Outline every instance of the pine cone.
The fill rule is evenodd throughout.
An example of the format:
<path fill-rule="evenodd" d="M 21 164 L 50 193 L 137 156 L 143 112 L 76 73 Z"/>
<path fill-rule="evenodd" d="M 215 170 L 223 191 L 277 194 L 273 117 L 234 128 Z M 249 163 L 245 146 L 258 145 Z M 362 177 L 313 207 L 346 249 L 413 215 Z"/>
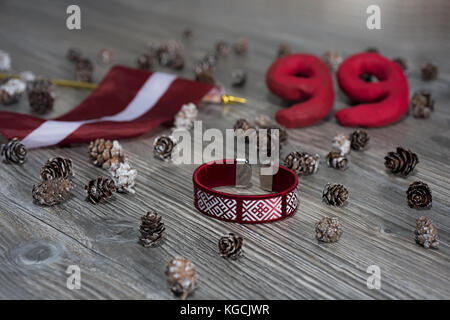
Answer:
<path fill-rule="evenodd" d="M 437 79 L 438 71 L 438 70 L 437 66 L 431 63 L 427 63 L 421 67 L 421 75 L 423 80 L 426 81 L 431 81 Z"/>
<path fill-rule="evenodd" d="M 241 37 L 235 42 L 234 46 L 234 50 L 236 54 L 241 55 L 247 53 L 248 49 L 249 43 L 247 39 L 243 37 Z"/>
<path fill-rule="evenodd" d="M 177 128 L 189 130 L 193 127 L 194 123 L 197 118 L 198 114 L 197 106 L 193 103 L 189 103 L 183 105 L 178 113 L 176 114 L 175 119 L 175 127 Z"/>
<path fill-rule="evenodd" d="M 151 53 L 142 53 L 137 59 L 137 66 L 139 69 L 146 70 L 152 70 L 153 66 L 153 57 Z"/>
<path fill-rule="evenodd" d="M 261 114 L 257 116 L 255 120 L 255 123 L 258 128 L 262 128 L 262 129 L 271 127 L 273 123 L 272 119 L 269 116 Z"/>
<path fill-rule="evenodd" d="M 236 69 L 231 72 L 232 81 L 232 86 L 235 87 L 241 87 L 245 85 L 247 79 L 247 75 L 245 71 L 241 69 Z"/>
<path fill-rule="evenodd" d="M 151 247 L 157 244 L 161 240 L 165 227 L 163 222 L 161 222 L 161 217 L 156 212 L 152 211 L 148 211 L 147 214 L 141 217 L 141 221 L 139 242 L 145 247 Z"/>
<path fill-rule="evenodd" d="M 437 230 L 431 220 L 424 216 L 421 216 L 416 223 L 416 229 L 414 233 L 416 243 L 420 244 L 427 249 L 430 248 L 437 249 L 439 245 L 438 238 Z"/>
<path fill-rule="evenodd" d="M 327 183 L 329 184 L 326 184 L 322 195 L 323 201 L 330 205 L 335 206 L 342 206 L 349 196 L 349 193 L 347 189 L 344 185 L 340 184 L 333 184 Z"/>
<path fill-rule="evenodd" d="M 219 248 L 219 255 L 225 258 L 230 258 L 234 260 L 241 256 L 242 254 L 242 248 L 243 238 L 240 236 L 236 235 L 232 233 L 230 233 L 226 236 L 221 237 L 218 244 Z"/>
<path fill-rule="evenodd" d="M 418 181 L 416 181 L 411 184 L 406 192 L 407 196 L 408 203 L 411 208 L 430 208 L 432 205 L 432 195 L 429 186 L 425 183 Z"/>
<path fill-rule="evenodd" d="M 83 58 L 77 61 L 76 62 L 76 77 L 77 81 L 88 82 L 92 82 L 93 73 L 94 67 L 92 63 L 89 59 Z"/>
<path fill-rule="evenodd" d="M 153 145 L 154 156 L 162 160 L 167 161 L 171 160 L 172 156 L 172 153 L 176 145 L 177 141 L 171 136 L 160 136 L 155 139 Z"/>
<path fill-rule="evenodd" d="M 99 166 L 106 169 L 117 166 L 125 161 L 125 155 L 123 151 L 122 147 L 117 140 L 112 141 L 103 139 L 96 139 L 95 141 L 91 141 L 88 150 L 94 165 Z"/>
<path fill-rule="evenodd" d="M 215 85 L 215 80 L 210 69 L 205 69 L 199 72 L 196 72 L 196 75 L 195 80 L 199 82 Z"/>
<path fill-rule="evenodd" d="M 60 157 L 56 157 L 48 160 L 44 165 L 41 170 L 40 176 L 42 180 L 50 180 L 58 178 L 69 178 L 74 175 L 72 167 L 72 159 L 67 159 Z"/>
<path fill-rule="evenodd" d="M 249 121 L 245 119 L 238 119 L 235 124 L 234 126 L 234 130 L 242 129 L 244 132 L 250 129 L 253 129 L 253 127 Z"/>
<path fill-rule="evenodd" d="M 325 217 L 318 221 L 315 226 L 316 236 L 318 240 L 324 242 L 329 243 L 338 241 L 342 233 L 342 227 L 340 222 L 338 218 L 333 218 Z"/>
<path fill-rule="evenodd" d="M 80 50 L 76 48 L 69 48 L 69 50 L 67 52 L 66 57 L 70 62 L 74 62 L 75 63 L 82 59 L 81 58 L 82 54 Z"/>
<path fill-rule="evenodd" d="M 6 52 L 2 50 L 0 50 L 0 71 L 8 71 L 11 67 L 11 60 L 10 55 Z"/>
<path fill-rule="evenodd" d="M 224 41 L 221 41 L 217 42 L 215 47 L 216 57 L 220 58 L 221 57 L 225 57 L 229 54 L 230 50 L 230 45 L 228 42 Z"/>
<path fill-rule="evenodd" d="M 346 169 L 348 164 L 348 160 L 346 156 L 345 155 L 341 155 L 339 152 L 335 152 L 333 151 L 329 153 L 326 158 L 328 166 L 333 168 L 342 170 Z"/>
<path fill-rule="evenodd" d="M 319 165 L 320 159 L 319 155 L 311 155 L 307 153 L 291 152 L 285 159 L 285 166 L 293 171 L 298 175 L 310 175 L 316 173 L 318 169 Z"/>
<path fill-rule="evenodd" d="M 350 152 L 351 144 L 350 138 L 346 134 L 340 133 L 333 138 L 332 142 L 332 146 L 335 151 L 339 151 L 342 155 L 346 155 Z"/>
<path fill-rule="evenodd" d="M 12 140 L 5 144 L 0 147 L 1 153 L 2 158 L 3 156 L 3 161 L 7 163 L 22 164 L 26 161 L 27 151 L 27 150 L 23 144 L 21 144 L 17 138 L 12 139 Z"/>
<path fill-rule="evenodd" d="M 16 103 L 25 91 L 26 89 L 26 83 L 23 81 L 19 79 L 9 79 L 0 85 L 0 104 L 8 105 L 11 104 Z"/>
<path fill-rule="evenodd" d="M 411 99 L 412 112 L 414 117 L 417 118 L 429 118 L 429 117 L 431 113 L 434 109 L 434 100 L 431 95 L 431 92 L 430 92 L 426 90 L 422 90 L 415 93 Z"/>
<path fill-rule="evenodd" d="M 195 267 L 192 261 L 188 260 L 183 257 L 177 257 L 169 262 L 166 271 L 171 288 L 172 293 L 178 296 L 182 295 L 182 299 L 185 300 L 189 294 L 191 294 L 195 289 L 198 278 L 195 271 Z"/>
<path fill-rule="evenodd" d="M 342 56 L 337 52 L 335 51 L 328 51 L 324 53 L 323 59 L 330 69 L 335 70 L 337 69 L 342 62 L 343 60 Z"/>
<path fill-rule="evenodd" d="M 408 64 L 406 59 L 401 57 L 397 57 L 392 60 L 392 61 L 396 63 L 405 71 L 408 69 Z"/>
<path fill-rule="evenodd" d="M 285 43 L 281 43 L 278 49 L 277 56 L 279 58 L 292 53 L 292 50 L 289 44 Z"/>
<path fill-rule="evenodd" d="M 85 187 L 87 194 L 88 199 L 94 204 L 97 204 L 104 200 L 106 200 L 112 196 L 113 192 L 116 192 L 115 184 L 113 180 L 102 176 L 97 178 L 90 181 Z"/>
<path fill-rule="evenodd" d="M 353 132 L 350 137 L 351 143 L 351 147 L 352 149 L 357 151 L 365 149 L 370 139 L 366 131 L 360 129 Z"/>
<path fill-rule="evenodd" d="M 104 48 L 100 50 L 98 54 L 98 59 L 100 63 L 104 66 L 106 66 L 112 63 L 114 59 L 114 52 L 109 49 Z"/>
<path fill-rule="evenodd" d="M 396 152 L 389 152 L 385 158 L 385 167 L 390 170 L 394 174 L 399 174 L 406 177 L 411 173 L 419 161 L 417 155 L 410 150 L 406 150 L 401 147 L 398 147 Z"/>
<path fill-rule="evenodd" d="M 114 181 L 118 192 L 129 192 L 134 194 L 135 190 L 133 189 L 137 175 L 137 170 L 132 168 L 128 162 L 121 163 L 117 166 L 110 167 L 110 172 L 112 177 Z"/>
<path fill-rule="evenodd" d="M 54 86 L 49 80 L 45 80 L 41 79 L 42 80 L 37 80 L 33 82 L 31 89 L 28 94 L 28 98 L 30 107 L 33 112 L 40 114 L 44 114 L 52 110 L 53 108 L 55 96 L 54 90 Z"/>
<path fill-rule="evenodd" d="M 34 201 L 42 205 L 50 206 L 64 202 L 69 196 L 71 191 L 74 187 L 70 179 L 60 178 L 54 179 L 41 181 L 38 185 L 34 185 L 32 190 L 32 194 Z"/>

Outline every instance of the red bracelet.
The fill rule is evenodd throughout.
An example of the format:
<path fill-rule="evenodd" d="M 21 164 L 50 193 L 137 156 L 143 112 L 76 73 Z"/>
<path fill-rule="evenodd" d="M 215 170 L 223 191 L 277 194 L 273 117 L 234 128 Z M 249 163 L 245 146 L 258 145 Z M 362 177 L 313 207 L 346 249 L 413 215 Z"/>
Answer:
<path fill-rule="evenodd" d="M 270 222 L 281 220 L 295 213 L 298 205 L 298 177 L 294 172 L 279 164 L 277 173 L 273 175 L 260 175 L 261 186 L 263 189 L 273 191 L 273 193 L 261 195 L 239 195 L 226 193 L 214 190 L 214 188 L 224 186 L 249 186 L 251 175 L 251 167 L 247 162 L 239 160 L 223 160 L 207 163 L 202 165 L 196 169 L 193 175 L 194 193 L 195 198 L 194 203 L 196 208 L 201 212 L 211 217 L 224 221 L 251 224 Z"/>

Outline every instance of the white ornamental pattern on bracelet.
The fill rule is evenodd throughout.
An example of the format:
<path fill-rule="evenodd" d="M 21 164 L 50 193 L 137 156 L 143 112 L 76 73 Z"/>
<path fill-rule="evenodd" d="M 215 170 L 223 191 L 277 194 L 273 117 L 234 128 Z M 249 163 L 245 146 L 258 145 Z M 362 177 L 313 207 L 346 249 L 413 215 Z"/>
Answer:
<path fill-rule="evenodd" d="M 287 215 L 289 215 L 293 213 L 297 207 L 298 205 L 298 188 L 295 188 L 294 190 L 290 192 L 287 196 L 287 204 L 286 211 Z"/>
<path fill-rule="evenodd" d="M 242 220 L 245 221 L 258 222 L 275 220 L 281 218 L 282 214 L 282 196 L 278 197 L 260 200 L 244 200 L 243 205 Z"/>
<path fill-rule="evenodd" d="M 199 209 L 207 213 L 208 214 L 219 218 L 231 220 L 235 220 L 237 216 L 236 213 L 237 201 L 232 199 L 224 198 L 214 195 L 212 195 L 199 189 L 197 191 L 197 202 Z"/>

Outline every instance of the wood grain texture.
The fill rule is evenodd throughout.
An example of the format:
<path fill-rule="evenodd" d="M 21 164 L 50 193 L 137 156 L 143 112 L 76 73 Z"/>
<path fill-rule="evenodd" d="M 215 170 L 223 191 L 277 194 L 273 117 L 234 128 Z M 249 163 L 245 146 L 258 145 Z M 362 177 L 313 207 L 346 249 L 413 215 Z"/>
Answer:
<path fill-rule="evenodd" d="M 450 25 L 450 2 L 442 0 L 430 2 L 415 0 L 406 2 L 380 1 L 383 31 L 370 31 L 365 28 L 367 1 L 295 0 L 197 1 L 138 0 L 124 1 L 78 1 L 82 11 L 82 31 L 70 31 L 65 28 L 66 8 L 72 1 L 41 0 L 32 2 L 5 0 L 0 5 L 0 49 L 11 53 L 14 71 L 31 70 L 39 75 L 71 79 L 74 74 L 73 66 L 65 60 L 65 52 L 72 46 L 81 48 L 86 56 L 95 59 L 99 49 L 110 48 L 115 52 L 116 63 L 133 66 L 136 58 L 149 44 L 171 38 L 181 40 L 181 31 L 188 26 L 194 33 L 193 40 L 183 43 L 188 65 L 179 75 L 193 78 L 192 63 L 214 48 L 215 41 L 224 40 L 231 42 L 241 35 L 248 37 L 250 44 L 249 55 L 242 57 L 230 56 L 219 63 L 214 75 L 229 93 L 247 97 L 248 105 L 229 108 L 226 113 L 221 106 L 203 106 L 199 117 L 205 128 L 231 129 L 237 118 L 245 117 L 253 120 L 260 112 L 273 116 L 283 102 L 269 93 L 264 82 L 264 75 L 282 41 L 290 43 L 295 50 L 321 55 L 325 50 L 336 50 L 348 55 L 374 45 L 387 57 L 404 56 L 410 61 L 408 76 L 411 92 L 421 88 L 432 89 L 437 108 L 428 121 L 409 116 L 392 126 L 368 130 L 371 137 L 369 149 L 363 152 L 351 152 L 349 169 L 342 172 L 327 168 L 323 159 L 318 174 L 300 178 L 300 206 L 295 216 L 284 221 L 263 225 L 238 225 L 217 221 L 202 215 L 194 209 L 191 178 L 195 165 L 176 166 L 153 159 L 151 149 L 154 137 L 169 130 L 161 127 L 137 139 L 121 142 L 139 175 L 135 195 L 116 195 L 112 201 L 96 206 L 85 201 L 84 183 L 106 172 L 89 164 L 86 145 L 63 148 L 54 147 L 30 151 L 28 161 L 22 166 L 0 164 L 0 299 L 37 299 L 125 299 L 172 299 L 164 272 L 168 260 L 180 254 L 194 261 L 200 280 L 194 299 L 383 299 L 450 298 L 450 94 L 450 65 L 448 61 Z M 69 157 L 74 161 L 76 188 L 68 202 L 49 208 L 32 204 L 31 188 L 38 180 L 40 167 L 49 158 L 57 155 Z M 283 156 L 293 150 L 317 153 L 324 159 L 331 146 L 331 139 L 337 132 L 352 132 L 338 125 L 331 114 L 316 126 L 289 130 L 289 144 L 282 151 Z M 137 243 L 140 218 L 150 207 L 162 214 L 166 227 L 165 239 L 159 247 L 146 250 Z M 384 169 L 383 156 L 400 145 L 410 148 L 419 155 L 420 162 L 412 177 L 401 178 L 390 175 Z M 416 218 L 424 214 L 432 218 L 439 232 L 440 250 L 426 250 L 414 243 L 413 234 Z M 406 205 L 405 190 L 414 180 L 424 180 L 433 191 L 433 208 L 425 211 L 412 210 Z M 344 233 L 337 244 L 318 244 L 314 234 L 314 224 L 324 216 L 338 216 L 343 222 Z M 218 238 L 230 231 L 244 235 L 244 257 L 237 261 L 226 261 L 217 254 Z M 350 199 L 344 208 L 331 208 L 321 202 L 322 187 L 328 182 L 344 183 L 350 191 Z M 53 117 L 70 110 L 88 95 L 88 91 L 59 88 L 54 111 L 46 116 Z M 439 64 L 440 72 L 438 81 L 425 84 L 419 78 L 420 65 L 429 60 Z M 83 287 L 79 290 L 66 289 L 67 267 L 73 264 L 80 265 Z M 368 290 L 366 268 L 374 263 L 382 269 L 382 290 Z M 230 71 L 237 66 L 248 70 L 248 84 L 242 89 L 230 88 Z M 28 113 L 27 99 L 17 105 L 0 109 Z M 333 110 L 343 107 L 348 101 L 339 91 Z M 95 80 L 99 81 L 109 68 L 96 64 Z"/>

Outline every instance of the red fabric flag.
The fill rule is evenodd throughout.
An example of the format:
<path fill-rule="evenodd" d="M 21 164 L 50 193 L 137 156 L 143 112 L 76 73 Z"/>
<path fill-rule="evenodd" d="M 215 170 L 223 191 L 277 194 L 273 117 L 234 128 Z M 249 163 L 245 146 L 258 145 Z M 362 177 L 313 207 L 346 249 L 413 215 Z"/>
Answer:
<path fill-rule="evenodd" d="M 143 134 L 167 121 L 172 120 L 183 104 L 191 102 L 197 104 L 215 87 L 211 85 L 181 78 L 173 75 L 157 72 L 152 73 L 122 66 L 114 66 L 104 78 L 97 88 L 79 105 L 71 111 L 64 115 L 51 120 L 46 120 L 33 116 L 10 112 L 0 112 L 0 131 L 8 140 L 17 137 L 27 148 L 35 148 L 58 144 L 65 145 L 76 143 L 88 142 L 97 138 L 114 139 L 132 138 Z"/>

